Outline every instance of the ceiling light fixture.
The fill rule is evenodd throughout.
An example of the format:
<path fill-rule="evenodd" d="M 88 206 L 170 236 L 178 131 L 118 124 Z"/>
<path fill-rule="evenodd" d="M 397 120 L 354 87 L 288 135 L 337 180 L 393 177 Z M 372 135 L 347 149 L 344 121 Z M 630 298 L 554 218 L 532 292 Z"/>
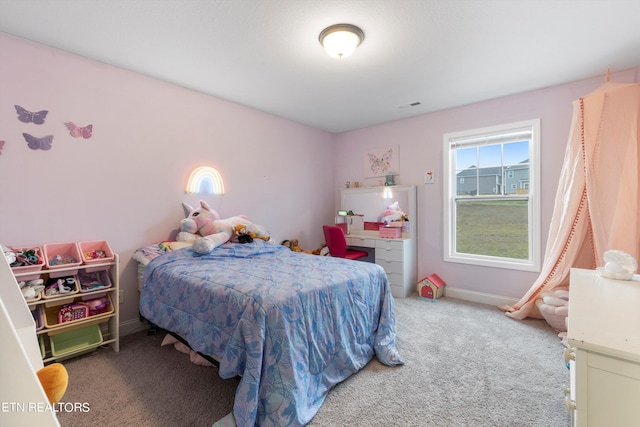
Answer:
<path fill-rule="evenodd" d="M 339 59 L 345 58 L 351 55 L 364 39 L 364 32 L 359 28 L 350 24 L 336 24 L 326 28 L 320 33 L 319 38 L 320 44 L 322 45 L 329 56 Z"/>

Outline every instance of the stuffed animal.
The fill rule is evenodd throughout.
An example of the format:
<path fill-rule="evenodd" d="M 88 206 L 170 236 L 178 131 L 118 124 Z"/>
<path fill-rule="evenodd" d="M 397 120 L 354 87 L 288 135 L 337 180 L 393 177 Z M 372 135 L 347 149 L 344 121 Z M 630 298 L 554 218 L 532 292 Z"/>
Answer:
<path fill-rule="evenodd" d="M 269 241 L 268 233 L 265 227 L 253 223 L 244 215 L 230 217 L 222 220 L 216 210 L 212 210 L 206 202 L 200 200 L 200 206 L 196 209 L 191 209 L 191 213 L 186 218 L 181 221 L 181 231 L 185 231 L 194 234 L 196 233 L 202 236 L 195 239 L 192 246 L 194 252 L 201 254 L 205 254 L 209 253 L 216 247 L 230 240 L 234 233 L 234 227 L 237 225 L 245 225 L 247 232 L 252 233 L 256 238 L 260 238 Z"/>
<path fill-rule="evenodd" d="M 68 383 L 68 373 L 65 367 L 60 363 L 54 363 L 44 367 L 37 372 L 38 377 L 42 387 L 50 403 L 53 404 L 57 403 L 61 400 L 67 389 Z"/>
<path fill-rule="evenodd" d="M 329 250 L 327 246 L 325 245 L 321 246 L 323 247 L 318 248 L 311 252 L 314 255 L 326 256 L 329 254 Z"/>
<path fill-rule="evenodd" d="M 270 236 L 266 235 L 257 235 L 253 232 L 248 230 L 247 224 L 243 223 L 235 226 L 234 229 L 234 234 L 235 240 L 239 243 L 251 243 L 255 238 L 260 239 L 268 242 L 270 240 Z"/>
<path fill-rule="evenodd" d="M 400 209 L 398 201 L 386 207 L 387 208 L 380 216 L 379 220 L 387 224 L 393 221 L 408 220 L 408 216 Z"/>
<path fill-rule="evenodd" d="M 234 234 L 237 239 L 238 243 L 250 243 L 254 240 L 252 235 L 253 233 L 247 231 L 247 228 L 245 224 L 239 224 L 234 227 Z"/>
<path fill-rule="evenodd" d="M 198 235 L 197 225 L 195 221 L 186 221 L 194 210 L 191 206 L 183 202 L 182 205 L 185 211 L 186 218 L 180 222 L 180 230 L 176 237 L 176 241 L 181 242 L 189 243 L 193 243 L 196 239 L 203 236 Z"/>
<path fill-rule="evenodd" d="M 281 245 L 289 249 L 291 249 L 292 245 L 290 240 L 283 240 L 281 243 Z"/>

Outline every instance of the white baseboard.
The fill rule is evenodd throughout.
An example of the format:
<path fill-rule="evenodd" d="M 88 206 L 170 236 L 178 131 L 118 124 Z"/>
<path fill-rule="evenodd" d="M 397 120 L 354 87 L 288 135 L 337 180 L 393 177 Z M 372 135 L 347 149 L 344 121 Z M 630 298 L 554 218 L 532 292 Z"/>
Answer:
<path fill-rule="evenodd" d="M 512 305 L 520 301 L 518 299 L 497 295 L 474 291 L 456 288 L 448 287 L 445 287 L 444 296 L 461 299 L 463 300 L 495 306 L 506 305 Z"/>
<path fill-rule="evenodd" d="M 132 319 L 120 323 L 119 333 L 121 338 L 128 335 L 141 331 L 149 329 L 149 324 L 142 322 L 137 319 Z"/>

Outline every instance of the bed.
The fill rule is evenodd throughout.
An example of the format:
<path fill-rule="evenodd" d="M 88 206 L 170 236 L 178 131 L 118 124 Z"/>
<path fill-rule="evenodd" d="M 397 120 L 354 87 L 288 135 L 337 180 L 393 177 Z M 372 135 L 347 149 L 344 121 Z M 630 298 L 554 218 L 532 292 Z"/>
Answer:
<path fill-rule="evenodd" d="M 389 282 L 383 269 L 375 264 L 300 253 L 256 239 L 250 244 L 225 243 L 206 256 L 197 254 L 189 247 L 168 251 L 158 256 L 148 253 L 144 258 L 153 258 L 144 269 L 140 301 L 140 314 L 152 323 L 183 338 L 192 349 L 219 362 L 219 375 L 223 378 L 241 377 L 234 401 L 233 417 L 237 426 L 295 426 L 307 424 L 318 411 L 330 389 L 362 368 L 375 356 L 383 365 L 394 366 L 404 364 L 396 348 L 395 320 Z"/>

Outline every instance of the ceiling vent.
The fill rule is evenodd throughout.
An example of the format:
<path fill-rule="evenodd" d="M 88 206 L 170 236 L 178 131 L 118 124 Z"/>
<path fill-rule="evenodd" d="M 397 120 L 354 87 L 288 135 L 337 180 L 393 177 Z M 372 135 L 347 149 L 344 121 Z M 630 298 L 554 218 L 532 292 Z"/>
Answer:
<path fill-rule="evenodd" d="M 402 105 L 398 108 L 401 109 L 406 109 L 415 107 L 421 105 L 421 103 L 417 101 L 408 104 Z"/>

